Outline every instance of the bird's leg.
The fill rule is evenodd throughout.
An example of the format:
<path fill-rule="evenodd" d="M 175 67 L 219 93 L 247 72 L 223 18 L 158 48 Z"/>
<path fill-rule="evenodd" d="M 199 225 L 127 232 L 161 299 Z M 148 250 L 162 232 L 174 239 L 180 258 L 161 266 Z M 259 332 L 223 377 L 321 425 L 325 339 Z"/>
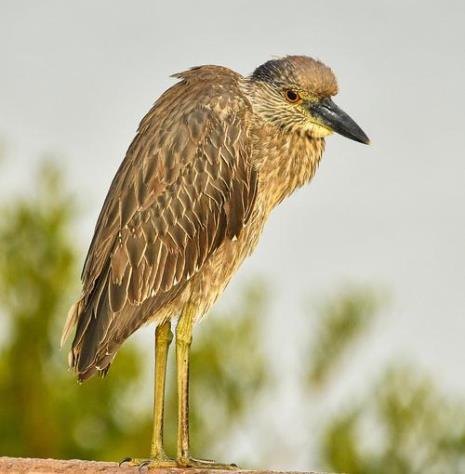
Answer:
<path fill-rule="evenodd" d="M 153 432 L 151 446 L 151 453 L 149 459 L 141 459 L 125 458 L 120 464 L 124 463 L 141 468 L 176 467 L 176 462 L 167 456 L 163 447 L 163 432 L 164 410 L 165 383 L 168 352 L 169 346 L 173 338 L 170 321 L 166 322 L 157 326 L 155 332 L 155 358 L 154 381 L 154 398 L 153 421 Z"/>
<path fill-rule="evenodd" d="M 179 319 L 176 330 L 176 350 L 177 372 L 178 408 L 178 422 L 177 445 L 177 460 L 180 465 L 187 466 L 189 459 L 189 353 L 192 340 L 192 333 L 194 312 L 192 306 L 186 305 Z"/>
<path fill-rule="evenodd" d="M 176 348 L 177 370 L 178 409 L 177 455 L 176 460 L 179 467 L 193 467 L 215 469 L 234 469 L 238 467 L 233 464 L 221 464 L 208 460 L 195 459 L 190 456 L 189 429 L 189 354 L 192 341 L 192 332 L 195 313 L 195 308 L 191 305 L 186 305 L 180 317 L 176 330 Z"/>
<path fill-rule="evenodd" d="M 157 326 L 155 334 L 155 362 L 154 385 L 154 399 L 153 422 L 153 431 L 151 447 L 151 459 L 155 461 L 171 461 L 166 454 L 163 447 L 164 408 L 165 386 L 168 350 L 173 337 L 171 330 L 171 325 L 169 320 Z"/>

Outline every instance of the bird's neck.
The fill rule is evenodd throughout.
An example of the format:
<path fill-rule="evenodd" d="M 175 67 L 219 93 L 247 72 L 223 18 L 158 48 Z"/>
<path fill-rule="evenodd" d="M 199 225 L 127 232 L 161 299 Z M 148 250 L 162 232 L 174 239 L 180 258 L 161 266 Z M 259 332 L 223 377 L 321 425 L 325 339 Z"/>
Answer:
<path fill-rule="evenodd" d="M 256 127 L 254 146 L 254 155 L 257 159 L 256 165 L 259 170 L 260 185 L 265 194 L 266 206 L 270 210 L 298 188 L 308 183 L 314 175 L 324 151 L 325 143 L 323 138 L 314 138 L 303 132 L 285 133 L 278 130 L 274 127 L 263 122 Z"/>
<path fill-rule="evenodd" d="M 269 211 L 295 190 L 309 182 L 315 173 L 323 153 L 325 145 L 324 138 L 311 136 L 309 131 L 295 126 L 285 127 L 279 120 L 270 118 L 276 116 L 276 105 L 273 109 L 273 101 L 269 99 L 274 94 L 265 83 L 256 83 L 248 78 L 243 78 L 239 85 L 244 95 L 250 103 L 251 109 L 250 121 L 251 125 L 250 129 L 253 146 L 253 161 L 259 172 L 259 184 L 261 188 L 265 208 Z"/>

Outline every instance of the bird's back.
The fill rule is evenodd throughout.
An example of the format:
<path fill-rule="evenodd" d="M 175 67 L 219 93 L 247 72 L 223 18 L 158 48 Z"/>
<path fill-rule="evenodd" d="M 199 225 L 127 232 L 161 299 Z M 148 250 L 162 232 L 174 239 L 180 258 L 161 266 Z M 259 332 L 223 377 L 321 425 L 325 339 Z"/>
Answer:
<path fill-rule="evenodd" d="M 217 66 L 204 66 L 174 75 L 181 80 L 163 94 L 144 118 L 112 183 L 98 220 L 82 273 L 83 292 L 79 301 L 71 308 L 63 335 L 64 339 L 76 325 L 71 354 L 71 366 L 77 370 L 80 379 L 85 379 L 97 372 L 105 373 L 121 343 L 142 324 L 159 313 L 169 317 L 162 309 L 179 298 L 188 283 L 225 239 L 235 239 L 249 218 L 255 199 L 257 184 L 256 171 L 250 161 L 250 140 L 247 134 L 247 118 L 251 108 L 239 87 L 240 75 L 228 69 Z"/>

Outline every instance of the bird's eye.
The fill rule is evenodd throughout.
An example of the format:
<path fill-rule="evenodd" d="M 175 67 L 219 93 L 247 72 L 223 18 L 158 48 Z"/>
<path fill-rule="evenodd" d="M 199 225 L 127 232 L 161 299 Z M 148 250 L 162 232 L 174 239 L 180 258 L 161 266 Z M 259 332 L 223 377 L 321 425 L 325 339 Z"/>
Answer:
<path fill-rule="evenodd" d="M 301 99 L 300 95 L 296 92 L 292 90 L 289 89 L 285 91 L 285 95 L 288 102 L 292 103 L 296 103 L 300 101 Z"/>

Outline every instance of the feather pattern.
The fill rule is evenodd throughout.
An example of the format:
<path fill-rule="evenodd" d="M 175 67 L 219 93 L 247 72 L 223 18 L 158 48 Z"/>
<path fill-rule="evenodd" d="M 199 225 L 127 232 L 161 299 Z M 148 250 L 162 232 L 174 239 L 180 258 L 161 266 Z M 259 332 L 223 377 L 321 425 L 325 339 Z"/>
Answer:
<path fill-rule="evenodd" d="M 69 333 L 73 325 L 77 327 L 71 350 L 71 364 L 77 371 L 81 380 L 107 368 L 120 344 L 164 305 L 173 300 L 225 240 L 237 238 L 250 216 L 254 205 L 258 180 L 257 173 L 250 160 L 251 146 L 243 116 L 250 112 L 246 100 L 237 94 L 238 75 L 220 67 L 206 67 L 195 75 L 191 70 L 179 76 L 182 80 L 162 95 L 140 124 L 139 131 L 113 181 L 98 220 L 82 274 L 83 292 L 81 299 L 71 310 L 64 337 Z M 204 79 L 210 80 L 211 87 L 204 88 Z"/>

